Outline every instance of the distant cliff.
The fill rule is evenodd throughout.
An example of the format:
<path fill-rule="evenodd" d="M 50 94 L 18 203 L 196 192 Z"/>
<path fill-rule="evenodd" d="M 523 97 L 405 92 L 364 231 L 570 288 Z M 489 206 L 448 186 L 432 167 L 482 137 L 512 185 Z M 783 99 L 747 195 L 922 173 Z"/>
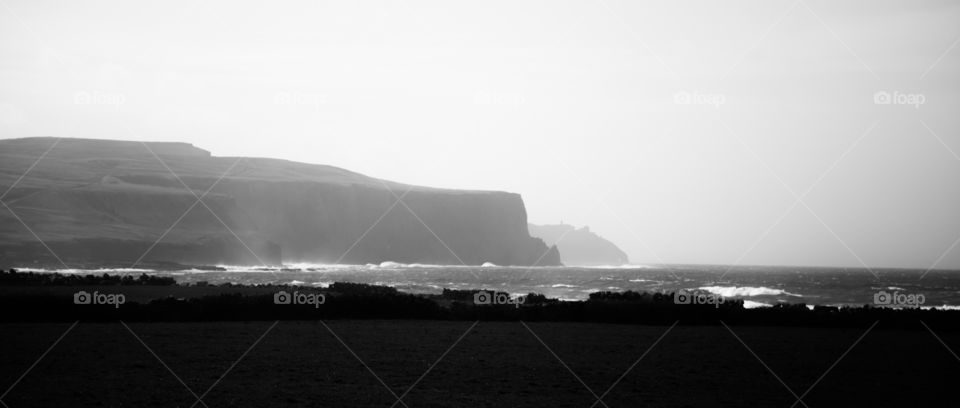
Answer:
<path fill-rule="evenodd" d="M 528 228 L 531 235 L 541 239 L 548 245 L 555 245 L 558 249 L 564 264 L 572 266 L 619 265 L 629 264 L 629 260 L 626 254 L 613 243 L 590 231 L 588 227 L 576 228 L 570 225 L 536 225 L 530 224 Z"/>
<path fill-rule="evenodd" d="M 175 262 L 197 264 L 278 264 L 282 262 L 349 263 L 377 263 L 388 261 L 406 263 L 530 265 L 543 256 L 539 265 L 559 265 L 559 254 L 528 234 L 525 205 L 518 194 L 490 191 L 466 191 L 426 188 L 379 180 L 339 168 L 272 159 L 217 157 L 186 143 L 149 143 L 63 138 L 2 200 L 13 212 L 0 207 L 0 262 L 58 264 L 57 255 L 66 263 L 133 263 L 142 256 L 141 263 Z M 57 139 L 46 137 L 0 140 L 0 194 L 7 190 Z"/>

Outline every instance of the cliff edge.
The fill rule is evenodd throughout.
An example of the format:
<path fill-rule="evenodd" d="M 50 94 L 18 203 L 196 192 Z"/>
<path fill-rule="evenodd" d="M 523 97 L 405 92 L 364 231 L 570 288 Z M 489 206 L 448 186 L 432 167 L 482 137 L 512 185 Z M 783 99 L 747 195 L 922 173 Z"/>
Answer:
<path fill-rule="evenodd" d="M 562 224 L 556 225 L 536 225 L 530 224 L 528 228 L 531 235 L 540 238 L 548 245 L 556 246 L 559 250 L 563 263 L 570 266 L 589 266 L 612 265 L 616 266 L 628 264 L 629 260 L 627 254 L 610 241 L 590 231 L 589 227 L 576 228 L 571 225 Z"/>
<path fill-rule="evenodd" d="M 405 263 L 531 265 L 543 256 L 539 265 L 558 265 L 560 256 L 540 239 L 529 236 L 525 206 L 519 194 L 493 191 L 468 191 L 428 188 L 380 180 L 335 167 L 261 158 L 218 157 L 189 144 L 39 137 L 0 140 L 0 187 L 6 192 L 35 161 L 36 165 L 0 199 L 10 209 L 0 208 L 0 260 L 4 263 L 39 263 L 61 267 L 58 256 L 66 265 L 100 263 L 162 263 L 270 265 L 297 262 L 362 264 L 389 261 Z"/>

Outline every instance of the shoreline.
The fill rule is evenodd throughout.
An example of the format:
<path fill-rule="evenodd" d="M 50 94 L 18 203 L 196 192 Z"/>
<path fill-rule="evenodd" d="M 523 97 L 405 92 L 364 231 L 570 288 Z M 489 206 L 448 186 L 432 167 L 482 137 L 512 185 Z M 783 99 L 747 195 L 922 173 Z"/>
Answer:
<path fill-rule="evenodd" d="M 655 325 L 679 320 L 696 325 L 740 324 L 760 326 L 865 327 L 881 319 L 887 328 L 923 329 L 916 322 L 923 321 L 944 331 L 960 331 L 960 310 L 873 307 L 869 305 L 850 307 L 811 306 L 801 303 L 785 303 L 770 307 L 746 308 L 742 299 L 724 299 L 704 294 L 697 295 L 702 301 L 682 297 L 682 293 L 664 293 L 596 291 L 583 301 L 563 301 L 535 293 L 519 297 L 480 285 L 475 289 L 443 289 L 440 294 L 410 294 L 393 287 L 344 282 L 336 282 L 324 288 L 291 285 L 183 284 L 170 277 L 118 275 L 71 275 L 25 272 L 5 272 L 0 275 L 0 308 L 18 313 L 3 313 L 2 320 L 9 322 L 74 321 L 183 321 L 393 319 L 586 322 Z M 483 291 L 487 303 L 477 299 Z"/>
<path fill-rule="evenodd" d="M 494 288 L 515 295 L 537 293 L 568 302 L 586 301 L 591 293 L 604 291 L 625 292 L 672 293 L 680 290 L 705 291 L 730 299 L 743 300 L 745 308 L 758 308 L 797 304 L 844 308 L 876 304 L 873 296 L 881 292 L 923 294 L 925 301 L 919 305 L 923 309 L 960 310 L 960 275 L 930 273 L 925 281 L 915 280 L 913 275 L 921 276 L 925 271 L 917 270 L 878 280 L 847 275 L 841 276 L 843 272 L 829 271 L 846 280 L 839 288 L 825 288 L 809 283 L 815 276 L 797 278 L 791 274 L 776 270 L 763 272 L 734 270 L 721 281 L 713 271 L 694 270 L 673 272 L 655 269 L 612 269 L 604 267 L 550 267 L 536 268 L 495 266 L 481 267 L 384 263 L 377 265 L 289 265 L 283 268 L 241 267 L 223 265 L 191 266 L 180 265 L 163 269 L 143 267 L 125 268 L 103 265 L 98 269 L 60 269 L 26 268 L 17 270 L 27 273 L 79 276 L 91 275 L 132 276 L 147 275 L 172 278 L 184 286 L 198 284 L 215 286 L 228 283 L 238 286 L 297 286 L 322 290 L 336 282 L 350 282 L 393 287 L 402 292 L 417 295 L 440 295 L 444 289 L 473 290 Z"/>

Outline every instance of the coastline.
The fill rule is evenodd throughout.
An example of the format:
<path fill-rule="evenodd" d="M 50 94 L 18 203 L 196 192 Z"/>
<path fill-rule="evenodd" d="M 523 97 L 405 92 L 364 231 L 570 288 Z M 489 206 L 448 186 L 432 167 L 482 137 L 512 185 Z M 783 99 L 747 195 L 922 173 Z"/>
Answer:
<path fill-rule="evenodd" d="M 183 284 L 170 277 L 118 275 L 70 275 L 11 271 L 0 274 L 0 308 L 19 312 L 3 314 L 1 320 L 9 322 L 98 321 L 183 321 L 393 319 L 585 322 L 654 325 L 678 321 L 698 325 L 738 324 L 758 326 L 862 328 L 882 319 L 886 328 L 923 329 L 915 323 L 920 320 L 945 331 L 960 330 L 960 310 L 878 307 L 867 305 L 845 307 L 809 306 L 802 303 L 783 303 L 769 307 L 747 308 L 742 299 L 725 299 L 701 293 L 702 301 L 681 300 L 681 292 L 664 293 L 596 291 L 583 301 L 563 301 L 536 293 L 519 296 L 479 285 L 473 289 L 444 289 L 438 294 L 411 294 L 392 287 L 358 283 L 336 282 L 323 288 L 290 284 L 244 285 L 229 283 L 214 285 L 204 282 Z M 324 298 L 320 303 L 278 303 L 278 296 L 308 296 Z M 477 300 L 481 291 L 501 301 L 481 303 Z M 102 296 L 104 301 L 90 300 L 89 296 Z M 107 297 L 122 298 L 111 303 Z"/>
<path fill-rule="evenodd" d="M 743 300 L 746 308 L 802 303 L 808 306 L 853 307 L 877 304 L 875 296 L 896 295 L 922 295 L 921 308 L 957 309 L 960 305 L 960 272 L 945 270 L 878 270 L 876 279 L 866 270 L 829 268 L 757 267 L 740 267 L 681 265 L 666 267 L 635 265 L 619 267 L 526 267 L 489 265 L 481 266 L 384 263 L 378 264 L 354 265 L 293 264 L 280 267 L 218 265 L 196 266 L 168 264 L 161 267 L 147 266 L 132 268 L 127 265 L 92 265 L 87 269 L 63 269 L 25 268 L 22 272 L 57 273 L 68 275 L 104 274 L 135 277 L 143 273 L 160 277 L 169 277 L 186 286 L 199 284 L 215 286 L 228 283 L 240 286 L 289 285 L 323 289 L 336 282 L 350 282 L 393 287 L 402 292 L 420 295 L 440 295 L 444 289 L 460 290 L 497 289 L 515 296 L 536 293 L 564 301 L 585 301 L 592 293 L 605 291 L 624 292 L 672 293 L 680 290 L 703 291 L 729 299 Z"/>

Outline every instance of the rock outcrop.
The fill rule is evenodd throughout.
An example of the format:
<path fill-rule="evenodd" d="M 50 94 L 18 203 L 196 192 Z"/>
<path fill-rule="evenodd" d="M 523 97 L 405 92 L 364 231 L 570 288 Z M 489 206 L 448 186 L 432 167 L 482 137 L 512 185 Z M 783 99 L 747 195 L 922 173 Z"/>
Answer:
<path fill-rule="evenodd" d="M 563 263 L 570 266 L 588 266 L 611 265 L 616 266 L 628 264 L 629 260 L 627 254 L 611 242 L 590 231 L 588 227 L 576 228 L 570 225 L 563 224 L 557 225 L 536 225 L 530 224 L 528 228 L 531 235 L 541 239 L 548 245 L 555 246 L 559 249 Z"/>

